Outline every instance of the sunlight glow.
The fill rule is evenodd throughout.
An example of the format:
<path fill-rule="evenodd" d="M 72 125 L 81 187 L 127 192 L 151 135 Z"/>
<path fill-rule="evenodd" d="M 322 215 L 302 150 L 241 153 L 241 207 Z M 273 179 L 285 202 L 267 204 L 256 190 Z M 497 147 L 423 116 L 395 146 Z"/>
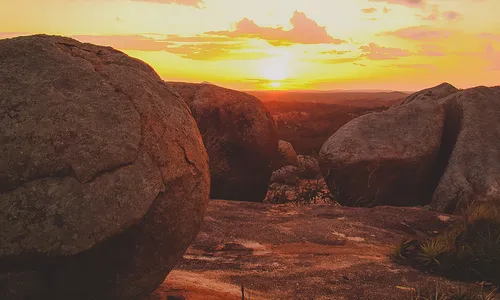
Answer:
<path fill-rule="evenodd" d="M 289 76 L 289 62 L 287 58 L 278 57 L 280 58 L 274 58 L 264 59 L 260 60 L 262 77 L 266 79 L 275 81 L 287 79 Z"/>
<path fill-rule="evenodd" d="M 230 88 L 247 90 L 264 89 L 330 90 L 335 89 L 376 89 L 419 90 L 445 81 L 462 88 L 480 85 L 492 86 L 500 84 L 500 29 L 497 15 L 500 8 L 500 0 L 462 1 L 427 0 L 423 1 L 395 0 L 276 0 L 135 0 L 131 1 L 95 0 L 18 0 L 14 1 L 0 1 L 0 39 L 37 33 L 64 35 L 86 42 L 113 47 L 148 63 L 166 80 L 194 82 L 207 81 Z"/>
<path fill-rule="evenodd" d="M 270 85 L 272 88 L 279 88 L 281 87 L 281 83 L 279 82 L 271 82 Z"/>

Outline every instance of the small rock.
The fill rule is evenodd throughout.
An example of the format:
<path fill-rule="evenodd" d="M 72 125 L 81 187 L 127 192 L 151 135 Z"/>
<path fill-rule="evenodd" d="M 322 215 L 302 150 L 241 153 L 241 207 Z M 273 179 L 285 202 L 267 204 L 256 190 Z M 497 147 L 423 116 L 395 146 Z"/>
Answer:
<path fill-rule="evenodd" d="M 443 215 L 439 215 L 437 218 L 443 222 L 450 222 L 451 220 L 452 219 L 448 216 Z"/>

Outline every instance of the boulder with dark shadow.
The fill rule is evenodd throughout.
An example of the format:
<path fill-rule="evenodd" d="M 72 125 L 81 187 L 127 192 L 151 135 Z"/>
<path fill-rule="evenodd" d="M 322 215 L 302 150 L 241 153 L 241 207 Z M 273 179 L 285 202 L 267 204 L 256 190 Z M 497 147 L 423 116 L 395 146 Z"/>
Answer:
<path fill-rule="evenodd" d="M 277 127 L 270 114 L 257 98 L 248 94 L 208 84 L 196 84 L 167 82 L 167 84 L 180 94 L 188 103 L 202 135 L 209 157 L 211 177 L 211 198 L 259 202 L 263 201 L 267 192 L 269 180 L 273 171 L 272 164 L 278 157 L 278 140 Z"/>
<path fill-rule="evenodd" d="M 395 106 L 384 112 L 368 114 L 353 120 L 338 130 L 323 146 L 320 152 L 320 165 L 326 181 L 337 201 L 343 205 L 352 206 L 368 206 L 383 205 L 406 206 L 429 204 L 432 193 L 430 180 L 440 147 L 444 123 L 444 111 L 437 102 L 428 100 L 420 102 L 416 101 L 400 106 Z"/>
<path fill-rule="evenodd" d="M 195 122 L 187 105 L 167 87 L 151 67 L 114 49 L 81 43 L 69 38 L 39 35 L 0 40 L 0 292 L 1 299 L 135 299 L 154 290 L 177 263 L 198 232 L 208 203 L 209 187 L 208 158 Z"/>
<path fill-rule="evenodd" d="M 437 210 L 450 213 L 460 211 L 476 201 L 500 201 L 500 87 L 491 88 L 485 87 L 478 87 L 464 90 L 439 100 L 440 104 L 445 108 L 446 118 L 440 156 L 437 163 L 439 180 L 433 194 L 432 207 Z"/>
<path fill-rule="evenodd" d="M 458 213 L 475 201 L 500 201 L 500 87 L 478 87 L 460 91 L 447 83 L 415 93 L 399 104 L 382 113 L 369 114 L 356 119 L 345 125 L 326 142 L 321 150 L 321 167 L 329 187 L 340 204 L 358 206 L 387 205 L 405 206 L 430 204 L 433 209 L 449 213 Z"/>

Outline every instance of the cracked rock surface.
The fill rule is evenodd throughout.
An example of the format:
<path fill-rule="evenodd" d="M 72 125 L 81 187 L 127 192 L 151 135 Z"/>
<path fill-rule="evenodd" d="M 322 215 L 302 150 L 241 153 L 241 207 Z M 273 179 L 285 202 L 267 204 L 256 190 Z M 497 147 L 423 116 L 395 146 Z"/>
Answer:
<path fill-rule="evenodd" d="M 0 293 L 10 299 L 27 299 L 35 296 L 47 299 L 127 299 L 148 293 L 160 284 L 194 238 L 200 227 L 208 199 L 209 187 L 208 158 L 195 122 L 186 103 L 167 87 L 150 66 L 111 48 L 80 43 L 69 38 L 39 35 L 0 40 L 0 192 Z"/>

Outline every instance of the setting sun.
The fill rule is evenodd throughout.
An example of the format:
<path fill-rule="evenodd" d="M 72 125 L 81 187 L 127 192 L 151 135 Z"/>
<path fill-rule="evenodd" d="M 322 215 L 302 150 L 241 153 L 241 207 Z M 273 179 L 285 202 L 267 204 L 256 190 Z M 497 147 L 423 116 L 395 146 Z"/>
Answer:
<path fill-rule="evenodd" d="M 272 88 L 279 88 L 281 87 L 281 83 L 279 82 L 271 82 L 270 85 Z"/>
<path fill-rule="evenodd" d="M 260 61 L 262 73 L 262 77 L 269 80 L 276 81 L 280 81 L 285 79 L 289 77 L 289 61 L 285 58 L 273 58 L 269 59 L 264 59 Z"/>

